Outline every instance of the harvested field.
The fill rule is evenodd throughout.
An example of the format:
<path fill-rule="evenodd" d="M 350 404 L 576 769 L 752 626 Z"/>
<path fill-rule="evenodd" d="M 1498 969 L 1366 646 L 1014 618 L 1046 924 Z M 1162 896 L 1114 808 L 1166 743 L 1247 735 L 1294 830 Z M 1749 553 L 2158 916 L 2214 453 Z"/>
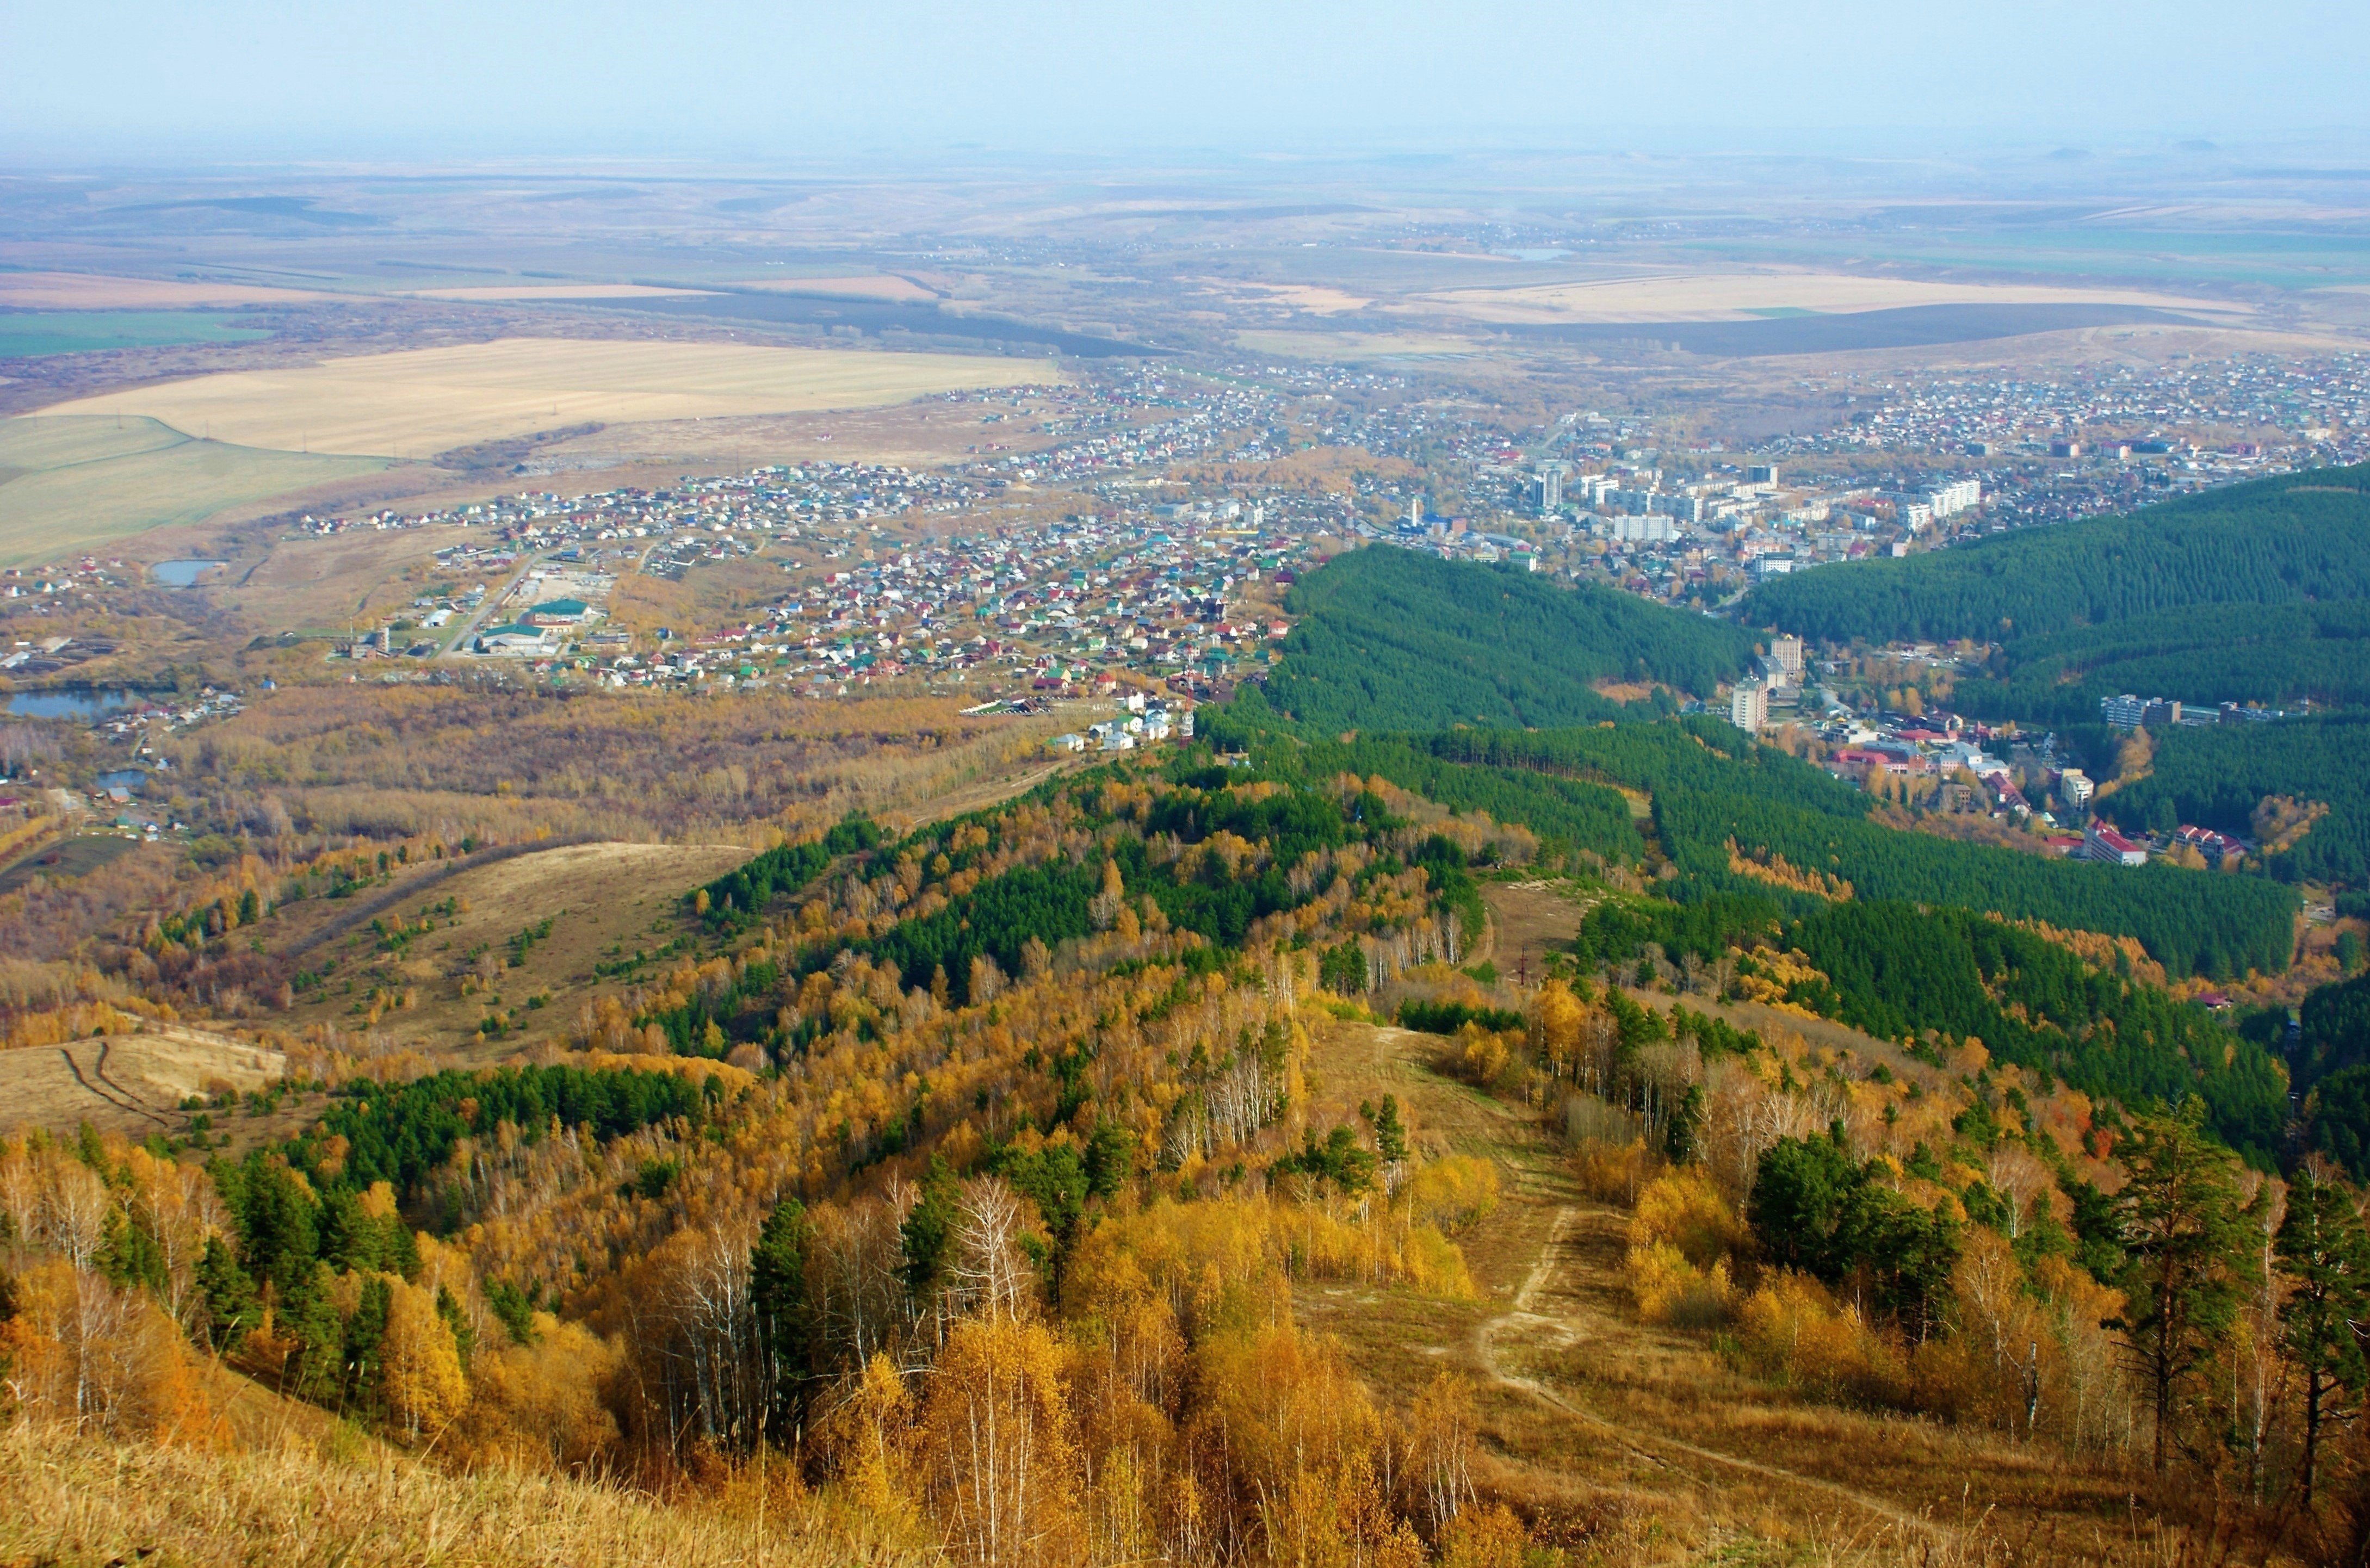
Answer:
<path fill-rule="evenodd" d="M 1307 314 L 1329 315 L 1363 310 L 1375 302 L 1370 298 L 1330 286 L 1225 281 L 1213 284 L 1212 292 L 1230 293 L 1248 303 L 1269 304 Z"/>
<path fill-rule="evenodd" d="M 92 274 L 34 271 L 0 274 L 0 307 L 17 310 L 89 311 L 174 309 L 299 303 L 330 297 L 314 292 L 214 282 L 175 281 Z"/>
<path fill-rule="evenodd" d="M 2078 304 L 2193 312 L 2233 317 L 2249 313 L 2224 302 L 2129 290 L 2071 289 L 2042 285 L 1942 282 L 1807 271 L 1668 273 L 1505 288 L 1467 288 L 1413 295 L 1394 309 L 1434 313 L 1442 311 L 1499 324 L 1736 322 L 1801 314 L 1853 313 L 1939 305 L 2026 305 Z"/>
<path fill-rule="evenodd" d="M 128 414 L 119 420 L 111 407 L 77 416 L 31 417 L 0 421 L 0 468 L 20 471 L 0 486 L 0 566 L 56 561 L 162 526 L 200 522 L 227 509 L 305 487 L 384 469 L 383 460 L 251 449 L 192 438 L 158 421 Z"/>
<path fill-rule="evenodd" d="M 589 282 L 471 286 L 405 292 L 405 297 L 462 302 L 562 301 L 576 299 L 618 299 L 699 294 L 705 291 L 638 284 Z"/>
<path fill-rule="evenodd" d="M 40 1127 L 69 1132 L 86 1120 L 103 1132 L 117 1132 L 136 1141 L 156 1132 L 178 1133 L 187 1121 L 177 1110 L 185 1098 L 227 1088 L 243 1092 L 277 1081 L 286 1065 L 281 1053 L 203 1031 L 171 1024 L 159 1030 L 75 1041 L 63 1047 L 30 1047 L 0 1052 L 0 1128 Z"/>
<path fill-rule="evenodd" d="M 929 303 L 939 295 L 904 277 L 889 275 L 865 275 L 817 278 L 769 279 L 739 285 L 774 292 L 826 294 L 856 298 L 912 303 Z"/>
<path fill-rule="evenodd" d="M 1473 353 L 1477 347 L 1470 339 L 1442 334 L 1291 331 L 1251 331 L 1237 332 L 1236 341 L 1241 348 L 1262 354 L 1333 362 L 1362 362 L 1374 360 L 1457 356 Z"/>
<path fill-rule="evenodd" d="M 929 353 L 868 352 L 678 342 L 502 339 L 494 342 L 328 361 L 308 366 L 225 373 L 67 403 L 43 412 L 50 417 L 124 413 L 153 418 L 184 433 L 210 429 L 214 438 L 260 449 L 409 456 L 560 426 L 885 406 L 947 390 L 1047 383 L 1062 374 L 1045 362 Z"/>

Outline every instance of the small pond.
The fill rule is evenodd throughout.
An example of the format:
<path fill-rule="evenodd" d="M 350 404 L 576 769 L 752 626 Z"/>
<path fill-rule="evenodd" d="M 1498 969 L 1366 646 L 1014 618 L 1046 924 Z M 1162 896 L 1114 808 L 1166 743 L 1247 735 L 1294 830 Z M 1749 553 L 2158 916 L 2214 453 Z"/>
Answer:
<path fill-rule="evenodd" d="M 8 699 L 6 713 L 19 717 L 97 719 L 111 713 L 131 707 L 143 700 L 143 693 L 120 690 L 76 690 L 17 692 Z"/>
<path fill-rule="evenodd" d="M 228 564 L 218 560 L 175 560 L 156 564 L 152 569 L 152 575 L 162 586 L 172 589 L 184 589 L 193 586 L 205 572 Z"/>

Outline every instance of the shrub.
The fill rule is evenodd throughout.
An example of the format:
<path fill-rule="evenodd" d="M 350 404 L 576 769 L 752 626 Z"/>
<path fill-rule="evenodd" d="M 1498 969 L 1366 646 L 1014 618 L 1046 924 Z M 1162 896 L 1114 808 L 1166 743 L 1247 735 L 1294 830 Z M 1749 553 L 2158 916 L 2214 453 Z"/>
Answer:
<path fill-rule="evenodd" d="M 1450 1156 L 1426 1164 L 1418 1170 L 1409 1185 L 1408 1200 L 1413 1218 L 1421 1224 L 1432 1225 L 1444 1233 L 1453 1233 L 1472 1225 L 1494 1211 L 1500 1196 L 1500 1181 L 1495 1164 L 1485 1159 L 1470 1156 Z"/>
<path fill-rule="evenodd" d="M 1707 1270 L 1694 1265 L 1678 1247 L 1665 1242 L 1629 1247 L 1624 1265 L 1627 1282 L 1644 1322 L 1690 1328 L 1710 1328 L 1727 1321 L 1732 1307 L 1734 1293 L 1727 1258 L 1719 1258 Z"/>
<path fill-rule="evenodd" d="M 1588 1195 L 1604 1202 L 1632 1205 L 1660 1163 L 1640 1137 L 1622 1144 L 1593 1139 L 1581 1144 L 1572 1157 L 1571 1167 L 1576 1181 Z"/>
<path fill-rule="evenodd" d="M 1836 1398 L 1870 1404 L 1902 1406 L 1908 1401 L 1908 1378 L 1901 1353 L 1854 1310 L 1839 1305 L 1815 1279 L 1789 1270 L 1768 1275 L 1739 1309 L 1739 1349 L 1747 1366 L 1760 1373 Z"/>
<path fill-rule="evenodd" d="M 1674 1249 L 1692 1265 L 1703 1269 L 1723 1260 L 1743 1244 L 1744 1229 L 1710 1175 L 1699 1168 L 1683 1167 L 1666 1171 L 1640 1191 L 1628 1233 L 1631 1248 L 1667 1245 Z"/>

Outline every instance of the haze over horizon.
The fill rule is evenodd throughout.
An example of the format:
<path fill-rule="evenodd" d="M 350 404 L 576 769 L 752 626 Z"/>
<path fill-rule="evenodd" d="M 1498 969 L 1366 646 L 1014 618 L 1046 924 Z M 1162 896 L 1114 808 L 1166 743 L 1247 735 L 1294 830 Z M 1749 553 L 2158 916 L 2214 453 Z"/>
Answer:
<path fill-rule="evenodd" d="M 1171 12 L 1121 14 L 1029 0 L 961 9 L 904 0 L 869 8 L 769 7 L 729 0 L 660 14 L 609 3 L 578 7 L 432 0 L 399 10 L 339 2 L 301 10 L 248 0 L 194 9 L 144 0 L 100 0 L 86 6 L 18 8 L 0 79 L 0 129 L 18 166 L 128 160 L 613 156 L 770 159 L 961 150 L 1087 155 L 1193 148 L 1287 155 L 1454 146 L 1916 152 L 1986 145 L 2045 153 L 2056 143 L 2136 149 L 2197 140 L 2343 145 L 2360 138 L 2360 61 L 2370 54 L 2370 9 L 2293 3 L 2245 14 L 2189 0 L 2067 11 L 2026 0 L 1949 15 L 1918 15 L 1864 0 L 1814 0 L 1803 6 L 1711 0 L 1645 12 L 1499 0 L 1461 7 L 1352 8 L 1335 0 L 1279 9 L 1221 0 Z"/>

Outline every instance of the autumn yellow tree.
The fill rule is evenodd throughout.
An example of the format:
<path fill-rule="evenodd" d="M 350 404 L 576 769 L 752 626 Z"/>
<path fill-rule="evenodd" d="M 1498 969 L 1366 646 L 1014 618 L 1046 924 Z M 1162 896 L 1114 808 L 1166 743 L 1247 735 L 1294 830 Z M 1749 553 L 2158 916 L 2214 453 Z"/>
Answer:
<path fill-rule="evenodd" d="M 469 1394 L 453 1331 L 438 1310 L 434 1291 L 390 1276 L 388 1318 L 382 1353 L 382 1387 L 389 1413 L 405 1439 L 412 1443 L 437 1437 L 462 1411 Z"/>
<path fill-rule="evenodd" d="M 1078 1450 L 1062 1386 L 1062 1345 L 1041 1323 L 1008 1318 L 961 1322 L 929 1375 L 917 1447 L 926 1490 L 946 1531 L 949 1549 L 963 1562 L 983 1564 L 1057 1564 L 1079 1561 L 1085 1545 L 1078 1505 Z"/>

